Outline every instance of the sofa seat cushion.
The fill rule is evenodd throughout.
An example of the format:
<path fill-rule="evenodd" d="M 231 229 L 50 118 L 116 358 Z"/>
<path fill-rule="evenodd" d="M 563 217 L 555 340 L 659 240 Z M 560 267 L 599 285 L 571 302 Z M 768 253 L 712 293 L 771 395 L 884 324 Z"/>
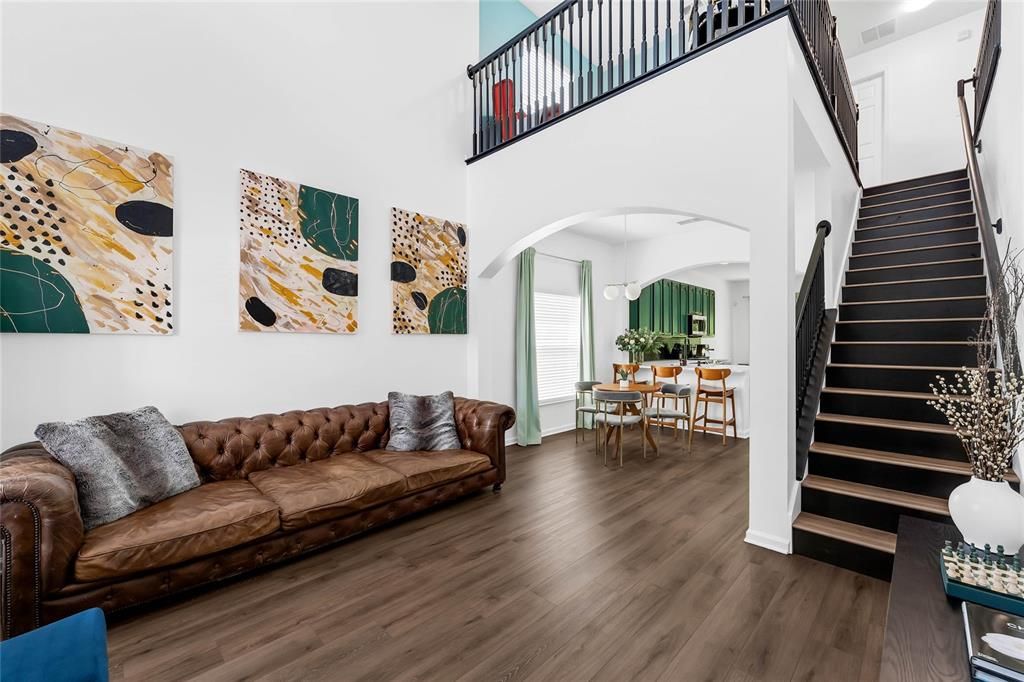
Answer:
<path fill-rule="evenodd" d="M 87 531 L 74 566 L 74 578 L 81 583 L 143 572 L 172 565 L 215 553 L 256 539 L 274 532 L 279 528 L 279 510 L 277 505 L 244 479 L 208 483 L 164 500 L 112 522 Z"/>
<path fill-rule="evenodd" d="M 492 467 L 491 461 L 487 456 L 465 450 L 415 451 L 394 451 L 378 450 L 367 453 L 367 457 L 405 476 L 410 491 L 417 490 L 461 478 L 484 471 Z"/>
<path fill-rule="evenodd" d="M 355 512 L 364 508 L 395 499 L 405 493 L 407 488 L 404 476 L 357 453 L 347 453 L 318 461 L 258 471 L 249 475 L 249 481 L 280 507 L 281 529 L 288 530 L 306 527 Z"/>

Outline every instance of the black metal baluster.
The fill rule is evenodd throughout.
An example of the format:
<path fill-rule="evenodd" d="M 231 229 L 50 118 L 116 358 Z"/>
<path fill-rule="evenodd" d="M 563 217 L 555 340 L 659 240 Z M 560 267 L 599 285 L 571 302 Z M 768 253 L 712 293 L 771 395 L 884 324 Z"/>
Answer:
<path fill-rule="evenodd" d="M 506 140 L 514 137 L 516 133 L 515 128 L 515 118 L 514 114 L 515 92 L 514 53 L 510 62 L 510 50 L 506 50 L 503 55 L 507 84 L 502 85 L 503 115 L 505 118 L 503 134 L 507 131 L 507 135 Z"/>
<path fill-rule="evenodd" d="M 624 46 L 624 22 L 623 24 L 624 14 L 623 10 L 624 6 L 624 0 L 619 0 L 619 53 L 618 57 L 619 73 L 619 80 L 620 86 L 625 82 L 624 71 L 624 56 L 623 52 Z"/>
<path fill-rule="evenodd" d="M 565 17 L 564 13 L 560 12 L 558 17 L 559 29 L 560 70 L 558 74 L 559 90 L 559 102 L 562 112 L 566 111 L 564 80 L 565 70 L 564 66 L 565 58 L 564 23 Z"/>
<path fill-rule="evenodd" d="M 654 68 L 658 67 L 660 62 L 659 37 L 659 25 L 658 0 L 654 0 L 654 4 L 653 49 L 653 56 Z"/>
<path fill-rule="evenodd" d="M 630 81 L 635 77 L 636 56 L 635 51 L 635 0 L 630 0 L 631 5 L 630 28 L 630 49 L 629 53 L 630 65 Z"/>
<path fill-rule="evenodd" d="M 689 50 L 692 50 L 698 46 L 699 16 L 697 10 L 698 1 L 694 0 L 691 6 L 691 10 L 689 16 Z"/>
<path fill-rule="evenodd" d="M 597 66 L 597 75 L 598 95 L 602 94 L 604 87 L 603 64 L 602 60 L 603 50 L 602 4 L 604 0 L 597 0 L 598 8 L 598 43 Z"/>
<path fill-rule="evenodd" d="M 487 93 L 489 89 L 488 85 L 490 81 L 489 70 L 489 65 L 485 64 L 483 68 L 484 76 L 482 80 L 481 96 L 482 108 L 482 125 L 484 129 L 483 135 L 485 151 L 491 149 L 491 126 L 487 114 L 490 106 Z"/>
<path fill-rule="evenodd" d="M 671 10 L 671 4 L 672 0 L 666 0 L 666 33 L 665 42 L 666 56 L 665 61 L 668 62 L 672 60 L 672 33 Z"/>
<path fill-rule="evenodd" d="M 756 12 L 756 17 L 759 18 L 763 15 L 763 0 L 755 0 Z"/>
<path fill-rule="evenodd" d="M 705 15 L 705 45 L 710 44 L 713 38 L 714 8 L 716 0 L 709 0 Z"/>
<path fill-rule="evenodd" d="M 593 23 L 592 18 L 593 0 L 587 0 L 588 20 L 588 63 L 587 86 L 587 97 L 588 101 L 593 98 Z"/>
<path fill-rule="evenodd" d="M 547 32 L 546 27 L 541 26 L 540 31 L 542 39 L 542 49 L 538 56 L 541 63 L 541 79 L 538 84 L 544 87 L 543 105 L 542 116 L 542 121 L 547 119 L 549 111 L 548 92 L 545 82 L 547 79 Z"/>
<path fill-rule="evenodd" d="M 492 88 L 492 99 L 494 99 L 495 111 L 496 140 L 496 144 L 500 145 L 505 139 L 504 111 L 502 99 L 503 89 L 502 57 L 499 55 L 496 59 L 496 78 L 494 86 Z"/>
<path fill-rule="evenodd" d="M 607 68 L 608 90 L 610 91 L 614 86 L 613 34 L 613 0 L 608 0 L 608 28 L 609 32 L 608 43 L 608 61 Z"/>
<path fill-rule="evenodd" d="M 568 12 L 568 25 L 570 66 L 569 73 L 569 109 L 575 108 L 575 94 L 574 65 L 575 61 L 574 56 L 574 14 L 573 7 L 569 5 Z"/>
<path fill-rule="evenodd" d="M 556 102 L 556 92 L 557 92 L 555 80 L 556 76 L 555 67 L 555 39 L 556 23 L 555 18 L 551 18 L 551 74 L 550 78 L 551 96 L 551 111 L 550 116 L 553 117 L 557 115 Z"/>
<path fill-rule="evenodd" d="M 511 91 L 513 120 L 510 125 L 513 136 L 518 136 L 521 132 L 519 128 L 518 102 L 516 93 L 518 85 L 520 81 L 517 69 L 517 62 L 516 47 L 512 46 L 509 50 L 511 61 L 511 70 L 512 86 Z"/>
<path fill-rule="evenodd" d="M 644 74 L 647 72 L 647 56 L 648 44 L 647 40 L 646 7 L 646 0 L 641 0 L 642 4 L 642 31 L 641 54 L 641 73 Z"/>
<path fill-rule="evenodd" d="M 744 0 L 740 0 L 737 9 L 737 20 L 736 27 L 742 27 L 745 23 L 746 5 Z"/>
<path fill-rule="evenodd" d="M 517 117 L 522 133 L 529 129 L 529 121 L 526 112 L 528 108 L 526 97 L 524 95 L 524 86 L 525 76 L 527 72 L 527 65 L 523 60 L 523 44 L 521 39 L 515 48 L 518 52 L 519 70 L 519 77 L 518 88 L 519 92 L 518 103 L 518 113 Z"/>
<path fill-rule="evenodd" d="M 478 114 L 477 99 L 478 95 L 477 80 L 477 74 L 472 74 L 471 76 L 473 91 L 473 155 L 475 156 L 479 153 L 478 144 Z"/>
<path fill-rule="evenodd" d="M 494 100 L 494 91 L 497 84 L 497 68 L 493 59 L 490 63 L 490 69 L 491 83 L 488 89 L 488 100 L 491 113 L 491 139 L 492 147 L 496 147 L 499 143 L 499 130 L 497 124 L 497 113 Z"/>
<path fill-rule="evenodd" d="M 580 64 L 578 90 L 578 97 L 577 101 L 580 105 L 585 101 L 584 96 L 583 69 L 583 51 L 584 47 L 583 34 L 583 0 L 579 0 L 578 5 L 579 31 L 579 38 Z"/>
<path fill-rule="evenodd" d="M 677 29 L 679 46 L 678 47 L 678 53 L 681 58 L 685 53 L 686 40 L 685 37 L 685 23 L 684 0 L 679 0 L 679 16 Z"/>
<path fill-rule="evenodd" d="M 719 37 L 723 36 L 727 34 L 729 26 L 729 15 L 730 13 L 729 0 L 720 0 L 720 7 L 721 23 Z"/>

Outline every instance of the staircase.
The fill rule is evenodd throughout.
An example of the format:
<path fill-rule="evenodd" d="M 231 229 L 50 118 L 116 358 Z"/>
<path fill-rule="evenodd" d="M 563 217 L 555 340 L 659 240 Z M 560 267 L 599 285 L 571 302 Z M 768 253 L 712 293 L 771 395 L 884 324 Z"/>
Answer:
<path fill-rule="evenodd" d="M 972 473 L 957 436 L 938 411 L 927 404 L 937 375 L 951 378 L 958 367 L 977 365 L 974 337 L 987 310 L 986 275 L 967 170 L 958 170 L 866 189 L 863 195 L 822 394 L 801 492 L 801 512 L 793 524 L 794 552 L 888 580 L 891 574 L 899 515 L 904 514 L 949 523 L 947 496 Z"/>

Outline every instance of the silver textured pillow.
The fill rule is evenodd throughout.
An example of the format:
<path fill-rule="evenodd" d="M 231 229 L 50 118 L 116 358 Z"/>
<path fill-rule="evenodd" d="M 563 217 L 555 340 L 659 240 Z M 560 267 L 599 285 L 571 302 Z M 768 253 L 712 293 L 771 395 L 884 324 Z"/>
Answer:
<path fill-rule="evenodd" d="M 35 434 L 47 451 L 58 461 L 72 472 L 75 477 L 84 526 L 88 529 L 114 521 L 152 504 L 200 485 L 200 481 L 184 440 L 176 428 L 170 424 L 157 408 L 149 406 L 129 412 L 90 417 L 70 422 L 43 423 L 36 429 Z"/>
<path fill-rule="evenodd" d="M 459 449 L 461 445 L 454 417 L 454 399 L 453 392 L 449 391 L 438 395 L 428 396 L 418 396 L 394 392 L 388 393 L 390 432 L 390 436 L 386 449 L 394 451 L 435 450 Z"/>

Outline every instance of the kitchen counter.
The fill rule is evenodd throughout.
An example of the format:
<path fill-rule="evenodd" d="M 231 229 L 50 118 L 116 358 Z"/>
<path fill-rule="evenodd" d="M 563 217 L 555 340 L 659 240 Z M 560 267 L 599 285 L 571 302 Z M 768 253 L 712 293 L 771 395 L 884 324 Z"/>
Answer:
<path fill-rule="evenodd" d="M 732 372 L 726 381 L 727 387 L 734 389 L 736 407 L 737 433 L 740 438 L 749 438 L 749 391 L 750 365 L 704 363 L 700 367 L 713 368 L 728 368 Z M 652 379 L 651 366 L 679 366 L 678 360 L 653 360 L 640 363 L 641 369 L 636 376 L 640 381 Z M 688 384 L 695 389 L 697 381 L 694 370 L 698 365 L 692 362 L 682 367 L 683 371 L 677 378 L 678 382 Z M 721 418 L 721 406 L 713 403 L 709 405 L 709 413 L 712 418 Z M 729 428 L 730 437 L 733 431 Z M 713 437 L 709 432 L 708 436 Z"/>

